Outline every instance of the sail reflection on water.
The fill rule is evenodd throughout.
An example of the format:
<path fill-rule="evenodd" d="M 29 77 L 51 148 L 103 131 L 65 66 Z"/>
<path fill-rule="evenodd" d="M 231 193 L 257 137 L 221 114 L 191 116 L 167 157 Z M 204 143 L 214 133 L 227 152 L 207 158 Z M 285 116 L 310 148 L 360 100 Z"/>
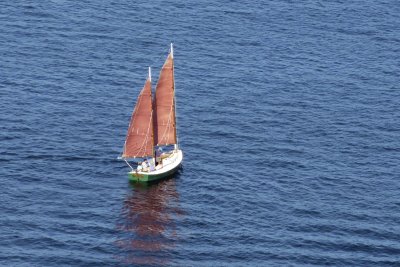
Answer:
<path fill-rule="evenodd" d="M 183 215 L 178 203 L 179 197 L 175 187 L 176 179 L 169 179 L 152 185 L 140 184 L 131 185 L 133 188 L 124 203 L 121 218 L 117 225 L 118 230 L 121 232 L 122 238 L 116 243 L 123 251 L 119 258 L 123 263 L 133 264 L 166 265 L 169 261 L 169 254 L 174 247 L 178 237 L 176 230 L 176 222 L 177 216 Z"/>

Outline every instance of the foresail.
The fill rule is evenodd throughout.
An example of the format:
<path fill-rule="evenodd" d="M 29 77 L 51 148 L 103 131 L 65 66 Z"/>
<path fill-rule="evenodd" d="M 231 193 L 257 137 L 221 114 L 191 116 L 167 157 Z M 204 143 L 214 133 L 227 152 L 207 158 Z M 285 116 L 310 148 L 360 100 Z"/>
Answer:
<path fill-rule="evenodd" d="M 164 145 L 177 144 L 176 131 L 175 104 L 174 93 L 174 65 L 172 53 L 170 53 L 167 59 L 162 68 L 158 82 L 156 88 L 154 104 L 155 113 L 154 126 L 155 144 L 159 146 Z"/>
<path fill-rule="evenodd" d="M 132 158 L 145 157 L 152 156 L 154 150 L 153 127 L 153 118 L 151 86 L 151 82 L 150 78 L 148 78 L 139 96 L 134 110 L 131 119 L 125 143 L 122 158 Z"/>

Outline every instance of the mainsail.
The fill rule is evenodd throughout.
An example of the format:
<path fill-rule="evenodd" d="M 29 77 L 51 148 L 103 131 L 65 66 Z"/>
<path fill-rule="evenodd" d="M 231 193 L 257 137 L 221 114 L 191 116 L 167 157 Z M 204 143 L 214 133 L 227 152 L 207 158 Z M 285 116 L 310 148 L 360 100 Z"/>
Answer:
<path fill-rule="evenodd" d="M 158 82 L 156 88 L 154 104 L 155 115 L 154 122 L 154 141 L 157 146 L 169 145 L 177 143 L 176 132 L 175 102 L 175 98 L 174 71 L 174 67 L 172 45 L 171 46 L 171 51 L 162 68 Z"/>
<path fill-rule="evenodd" d="M 137 158 L 144 157 L 153 156 L 154 152 L 153 124 L 153 113 L 152 102 L 151 83 L 150 72 L 149 77 L 146 81 L 144 86 L 138 98 L 137 103 L 132 115 L 124 147 L 122 158 Z"/>

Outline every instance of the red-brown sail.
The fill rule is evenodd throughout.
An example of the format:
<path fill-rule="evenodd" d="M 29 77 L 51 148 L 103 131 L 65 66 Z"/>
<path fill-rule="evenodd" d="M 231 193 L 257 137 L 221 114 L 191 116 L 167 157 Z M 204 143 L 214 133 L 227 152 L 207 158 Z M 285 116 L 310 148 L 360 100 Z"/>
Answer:
<path fill-rule="evenodd" d="M 136 106 L 133 112 L 128 130 L 122 158 L 132 158 L 153 156 L 154 147 L 153 130 L 153 120 L 151 84 L 150 78 L 148 78 L 139 96 L 137 101 Z"/>
<path fill-rule="evenodd" d="M 174 66 L 172 50 L 162 68 L 158 82 L 156 88 L 154 105 L 155 113 L 154 126 L 155 144 L 159 146 L 166 145 L 177 144 L 176 131 L 175 104 L 174 93 Z"/>

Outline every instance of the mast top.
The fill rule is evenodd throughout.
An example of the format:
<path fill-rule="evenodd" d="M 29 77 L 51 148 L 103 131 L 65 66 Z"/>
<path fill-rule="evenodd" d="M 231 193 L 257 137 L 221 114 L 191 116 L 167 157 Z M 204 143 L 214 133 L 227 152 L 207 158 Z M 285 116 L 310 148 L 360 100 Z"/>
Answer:
<path fill-rule="evenodd" d="M 151 83 L 151 67 L 149 67 L 148 70 L 148 78 Z"/>

